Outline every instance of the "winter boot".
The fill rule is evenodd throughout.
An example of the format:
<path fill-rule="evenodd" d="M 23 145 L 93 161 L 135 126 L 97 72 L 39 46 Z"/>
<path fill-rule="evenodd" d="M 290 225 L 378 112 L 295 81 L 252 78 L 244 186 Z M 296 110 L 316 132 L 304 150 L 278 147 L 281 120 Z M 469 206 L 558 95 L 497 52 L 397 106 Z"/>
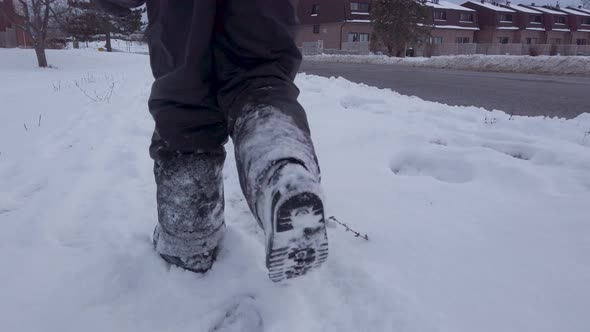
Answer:
<path fill-rule="evenodd" d="M 190 154 L 172 153 L 156 160 L 154 170 L 157 188 L 158 224 L 155 229 L 153 241 L 155 249 L 166 262 L 194 272 L 204 272 L 210 269 L 215 259 L 218 245 L 222 237 L 225 228 L 224 221 L 224 205 L 222 172 L 225 154 Z"/>
<path fill-rule="evenodd" d="M 273 166 L 263 181 L 256 205 L 258 219 L 266 234 L 266 263 L 271 280 L 276 282 L 306 274 L 310 270 L 319 267 L 328 257 L 328 243 L 324 210 L 320 185 L 305 167 L 298 163 L 291 161 L 283 161 Z"/>

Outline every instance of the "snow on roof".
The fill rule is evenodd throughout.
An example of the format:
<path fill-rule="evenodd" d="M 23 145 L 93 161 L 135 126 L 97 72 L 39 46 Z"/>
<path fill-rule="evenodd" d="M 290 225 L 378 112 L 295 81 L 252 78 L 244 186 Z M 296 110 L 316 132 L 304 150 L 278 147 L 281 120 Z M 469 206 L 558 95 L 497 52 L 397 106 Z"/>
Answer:
<path fill-rule="evenodd" d="M 520 28 L 518 27 L 498 27 L 495 29 L 500 30 L 520 30 Z"/>
<path fill-rule="evenodd" d="M 581 16 L 590 16 L 590 13 L 583 12 L 568 8 L 560 8 L 560 10 L 569 14 Z"/>
<path fill-rule="evenodd" d="M 531 27 L 527 27 L 526 30 L 537 31 L 545 31 L 545 29 L 543 28 Z"/>
<path fill-rule="evenodd" d="M 468 1 L 468 3 L 469 3 L 481 6 L 486 8 L 489 9 L 500 12 L 510 12 L 512 13 L 516 11 L 507 8 L 494 5 L 490 3 L 484 3 L 473 1 Z"/>
<path fill-rule="evenodd" d="M 445 25 L 435 25 L 434 28 L 441 29 L 447 29 L 466 30 L 480 30 L 479 28 L 475 27 L 465 27 L 461 26 Z"/>
<path fill-rule="evenodd" d="M 590 9 L 580 8 L 576 9 L 579 11 L 585 12 L 583 13 L 589 13 L 590 15 Z"/>
<path fill-rule="evenodd" d="M 552 31 L 566 32 L 570 32 L 571 31 L 570 29 L 566 29 L 556 28 L 557 29 L 552 29 Z"/>
<path fill-rule="evenodd" d="M 543 14 L 539 11 L 538 11 L 519 5 L 506 5 L 506 7 L 508 7 L 516 11 L 533 14 Z"/>
<path fill-rule="evenodd" d="M 469 27 L 450 25 L 427 25 L 427 26 L 438 29 L 444 29 L 463 30 L 472 30 L 474 31 L 481 30 L 477 27 Z M 424 24 L 420 23 L 416 24 L 419 26 L 425 26 Z"/>
<path fill-rule="evenodd" d="M 473 9 L 467 8 L 447 1 L 441 0 L 437 3 L 431 2 L 429 1 L 425 3 L 425 5 L 431 7 L 439 9 L 447 9 L 465 11 L 474 11 Z"/>
<path fill-rule="evenodd" d="M 563 12 L 561 12 L 543 7 L 535 6 L 526 6 L 529 8 L 533 8 L 544 13 L 556 15 L 567 15 Z"/>

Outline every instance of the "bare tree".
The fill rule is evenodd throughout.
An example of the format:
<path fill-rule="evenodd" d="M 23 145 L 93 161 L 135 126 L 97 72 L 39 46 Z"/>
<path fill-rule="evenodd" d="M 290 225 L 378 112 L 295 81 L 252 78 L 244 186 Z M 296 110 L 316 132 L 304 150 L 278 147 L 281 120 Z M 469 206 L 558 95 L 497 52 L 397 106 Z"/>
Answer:
<path fill-rule="evenodd" d="M 1 14 L 8 18 L 13 25 L 25 31 L 30 39 L 36 54 L 39 67 L 47 67 L 48 65 L 45 52 L 47 36 L 50 21 L 52 14 L 52 6 L 60 0 L 16 0 L 14 4 L 15 15 L 16 14 L 23 18 L 22 23 L 15 19 L 11 13 L 2 12 Z"/>
<path fill-rule="evenodd" d="M 590 9 L 590 0 L 581 0 L 581 3 L 584 8 Z"/>

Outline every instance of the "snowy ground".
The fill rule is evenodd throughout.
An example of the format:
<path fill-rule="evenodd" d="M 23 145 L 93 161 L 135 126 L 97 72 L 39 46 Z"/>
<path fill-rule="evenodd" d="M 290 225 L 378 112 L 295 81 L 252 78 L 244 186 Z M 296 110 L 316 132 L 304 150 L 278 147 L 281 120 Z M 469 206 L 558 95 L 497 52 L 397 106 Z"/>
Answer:
<path fill-rule="evenodd" d="M 135 41 L 131 41 L 119 39 L 111 39 L 111 45 L 114 51 L 120 52 L 135 53 L 147 53 L 149 52 L 147 44 L 142 42 Z M 101 48 L 106 49 L 105 45 L 105 41 L 95 41 L 91 42 L 79 42 L 79 48 L 84 50 L 97 51 Z M 73 43 L 68 43 L 68 49 L 73 49 Z"/>
<path fill-rule="evenodd" d="M 535 57 L 527 56 L 516 56 L 472 55 L 440 56 L 429 58 L 394 58 L 383 55 L 324 55 L 306 56 L 305 61 L 315 61 L 376 64 L 400 64 L 418 67 L 426 67 L 482 71 L 512 72 L 544 74 L 563 75 L 590 75 L 590 56 L 539 56 Z"/>
<path fill-rule="evenodd" d="M 225 169 L 228 231 L 218 263 L 204 277 L 166 266 L 152 250 L 150 237 L 156 219 L 153 182 L 147 148 L 153 125 L 145 106 L 151 81 L 147 56 L 55 50 L 47 55 L 56 69 L 36 69 L 32 50 L 0 50 L 0 285 L 0 320 L 3 331 L 207 331 L 237 303 L 243 303 L 245 313 L 260 312 L 266 331 L 487 331 L 584 332 L 590 330 L 590 129 L 590 113 L 571 120 L 513 117 L 472 107 L 452 107 L 336 79 L 302 75 L 296 80 L 302 90 L 301 101 L 308 111 L 321 163 L 330 212 L 371 238 L 369 242 L 352 236 L 334 225 L 330 228 L 331 254 L 325 268 L 287 285 L 275 285 L 267 279 L 263 256 L 263 237 L 242 199 L 231 153 Z"/>

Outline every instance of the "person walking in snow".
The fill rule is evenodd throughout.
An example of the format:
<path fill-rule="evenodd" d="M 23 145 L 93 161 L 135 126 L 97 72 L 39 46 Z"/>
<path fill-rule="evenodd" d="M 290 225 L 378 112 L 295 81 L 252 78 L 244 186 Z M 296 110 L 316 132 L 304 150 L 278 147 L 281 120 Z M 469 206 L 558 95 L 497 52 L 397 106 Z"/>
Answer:
<path fill-rule="evenodd" d="M 226 154 L 223 145 L 232 137 L 241 188 L 251 211 L 266 234 L 266 262 L 271 280 L 278 281 L 302 275 L 319 266 L 326 260 L 328 253 L 323 198 L 320 183 L 320 172 L 305 112 L 297 100 L 299 92 L 293 81 L 301 61 L 301 55 L 294 41 L 297 0 L 148 0 L 146 4 L 149 22 L 147 30 L 151 67 L 155 79 L 149 100 L 149 110 L 156 122 L 149 153 L 154 160 L 158 217 L 153 239 L 155 249 L 166 262 L 199 273 L 210 270 L 225 229 L 223 181 L 222 171 Z M 146 0 L 95 0 L 98 6 L 114 15 L 124 16 L 130 13 L 130 9 L 144 4 Z"/>

